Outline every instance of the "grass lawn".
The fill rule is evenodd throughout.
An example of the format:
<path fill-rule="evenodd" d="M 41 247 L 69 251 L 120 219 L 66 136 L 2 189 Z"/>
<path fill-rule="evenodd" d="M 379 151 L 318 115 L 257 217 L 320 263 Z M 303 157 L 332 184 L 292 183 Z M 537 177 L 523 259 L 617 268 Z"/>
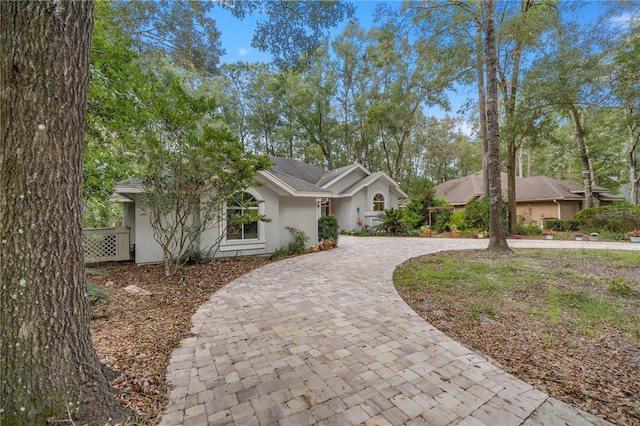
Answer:
<path fill-rule="evenodd" d="M 445 252 L 413 259 L 398 267 L 394 276 L 395 286 L 407 303 L 421 316 L 448 335 L 499 363 L 506 370 L 553 396 L 617 424 L 638 425 L 640 421 L 640 257 L 637 252 L 581 250 L 546 250 L 518 250 L 508 256 L 496 255 L 485 250 Z"/>

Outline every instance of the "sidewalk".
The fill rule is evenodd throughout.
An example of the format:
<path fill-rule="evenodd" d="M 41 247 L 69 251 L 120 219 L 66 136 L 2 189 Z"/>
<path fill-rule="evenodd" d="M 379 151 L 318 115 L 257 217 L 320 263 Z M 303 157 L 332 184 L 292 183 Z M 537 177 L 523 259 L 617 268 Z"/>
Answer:
<path fill-rule="evenodd" d="M 510 375 L 437 330 L 412 311 L 397 294 L 391 282 L 394 267 L 412 257 L 441 250 L 485 248 L 488 240 L 405 238 L 361 238 L 341 236 L 337 249 L 288 259 L 260 268 L 234 281 L 213 295 L 193 317 L 193 337 L 186 339 L 173 353 L 166 377 L 173 388 L 161 425 L 202 425 L 227 424 L 250 425 L 348 425 L 355 424 L 378 425 L 495 425 L 610 424 L 602 420 L 568 406 Z M 640 245 L 560 241 L 536 241 L 518 240 L 509 242 L 514 247 L 563 247 L 640 249 Z"/>

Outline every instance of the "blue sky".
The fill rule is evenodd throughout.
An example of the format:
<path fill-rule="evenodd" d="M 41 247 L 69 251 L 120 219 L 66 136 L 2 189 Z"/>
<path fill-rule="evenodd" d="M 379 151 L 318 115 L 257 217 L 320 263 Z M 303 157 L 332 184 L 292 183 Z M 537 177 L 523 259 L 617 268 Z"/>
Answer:
<path fill-rule="evenodd" d="M 258 16 L 249 16 L 242 21 L 234 17 L 227 11 L 220 8 L 214 9 L 216 23 L 221 35 L 222 46 L 228 52 L 220 60 L 224 63 L 232 63 L 240 61 L 249 62 L 270 62 L 270 56 L 252 47 L 251 42 Z M 373 14 L 377 4 L 384 3 L 400 6 L 401 0 L 392 1 L 356 0 L 351 2 L 356 8 L 356 17 L 359 21 L 361 26 L 366 29 L 373 25 Z M 575 12 L 580 20 L 586 24 L 590 21 L 595 20 L 602 12 L 605 2 L 601 0 L 574 0 L 581 5 Z M 460 87 L 457 93 L 449 93 L 452 110 L 447 114 L 456 116 L 458 111 L 468 98 L 475 98 L 475 88 L 468 89 Z M 442 119 L 447 113 L 439 108 L 434 108 L 424 112 Z M 347 23 L 343 21 L 338 28 L 333 30 L 331 34 L 338 34 Z M 585 29 L 591 26 L 585 25 Z"/>
<path fill-rule="evenodd" d="M 214 18 L 221 35 L 222 44 L 228 53 L 220 59 L 224 63 L 231 63 L 240 61 L 249 62 L 270 62 L 270 56 L 252 47 L 251 46 L 251 41 L 258 17 L 254 16 L 249 16 L 241 21 L 234 17 L 227 11 L 220 8 L 216 8 Z M 384 2 L 378 1 L 359 0 L 350 2 L 357 8 L 356 16 L 364 28 L 368 28 L 373 24 L 372 17 L 376 5 Z M 402 1 L 388 1 L 384 3 L 393 3 L 400 5 Z M 343 22 L 340 28 L 343 28 L 346 23 Z M 340 30 L 333 30 L 337 33 Z"/>
<path fill-rule="evenodd" d="M 270 56 L 250 46 L 258 16 L 249 16 L 242 21 L 234 17 L 227 11 L 221 8 L 215 8 L 215 19 L 220 32 L 223 46 L 227 52 L 221 59 L 223 63 L 231 63 L 240 61 L 251 62 L 270 62 Z M 365 29 L 370 27 L 373 23 L 373 13 L 377 4 L 384 3 L 400 6 L 402 1 L 355 0 L 350 2 L 356 7 L 356 16 L 360 23 Z M 605 2 L 601 0 L 575 0 L 584 5 L 576 12 L 582 21 L 586 22 L 595 18 L 600 12 Z M 345 25 L 344 21 L 338 29 L 332 32 L 337 34 Z"/>

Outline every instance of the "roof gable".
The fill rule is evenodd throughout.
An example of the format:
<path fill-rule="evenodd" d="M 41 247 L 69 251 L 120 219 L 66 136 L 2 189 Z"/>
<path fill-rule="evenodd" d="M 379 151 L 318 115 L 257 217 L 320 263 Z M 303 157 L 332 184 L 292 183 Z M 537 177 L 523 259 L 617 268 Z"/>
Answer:
<path fill-rule="evenodd" d="M 347 176 L 355 172 L 359 172 L 360 178 L 361 179 L 371 174 L 368 170 L 358 163 L 346 166 L 326 172 L 317 184 L 325 188 L 331 187 Z"/>
<path fill-rule="evenodd" d="M 366 187 L 379 180 L 384 180 L 389 186 L 389 190 L 395 193 L 398 197 L 402 198 L 406 198 L 409 196 L 403 191 L 402 191 L 396 181 L 394 180 L 384 172 L 377 172 L 369 175 L 342 191 L 340 195 L 344 197 L 352 196 L 363 188 Z"/>
<path fill-rule="evenodd" d="M 407 197 L 407 194 L 403 192 L 395 181 L 383 172 L 371 173 L 364 167 L 357 163 L 328 171 L 319 168 L 294 159 L 279 157 L 269 157 L 273 165 L 267 172 L 263 172 L 264 176 L 269 178 L 271 182 L 282 187 L 289 195 L 303 195 L 318 194 L 325 197 L 333 195 L 343 197 L 352 195 L 362 188 L 381 178 L 387 182 L 391 190 L 400 197 Z M 342 188 L 338 183 L 343 182 Z"/>

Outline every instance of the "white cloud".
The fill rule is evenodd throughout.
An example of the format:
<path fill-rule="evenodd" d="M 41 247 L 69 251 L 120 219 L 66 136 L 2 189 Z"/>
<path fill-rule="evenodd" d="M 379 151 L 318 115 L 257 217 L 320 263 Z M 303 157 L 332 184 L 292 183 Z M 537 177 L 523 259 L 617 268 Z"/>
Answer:
<path fill-rule="evenodd" d="M 238 50 L 239 55 L 243 57 L 247 55 L 250 52 L 247 49 L 243 48 L 242 48 Z"/>
<path fill-rule="evenodd" d="M 610 18 L 610 23 L 611 21 L 615 28 L 624 28 L 629 27 L 634 18 L 632 14 L 630 13 L 624 13 L 626 14 L 621 14 Z"/>

